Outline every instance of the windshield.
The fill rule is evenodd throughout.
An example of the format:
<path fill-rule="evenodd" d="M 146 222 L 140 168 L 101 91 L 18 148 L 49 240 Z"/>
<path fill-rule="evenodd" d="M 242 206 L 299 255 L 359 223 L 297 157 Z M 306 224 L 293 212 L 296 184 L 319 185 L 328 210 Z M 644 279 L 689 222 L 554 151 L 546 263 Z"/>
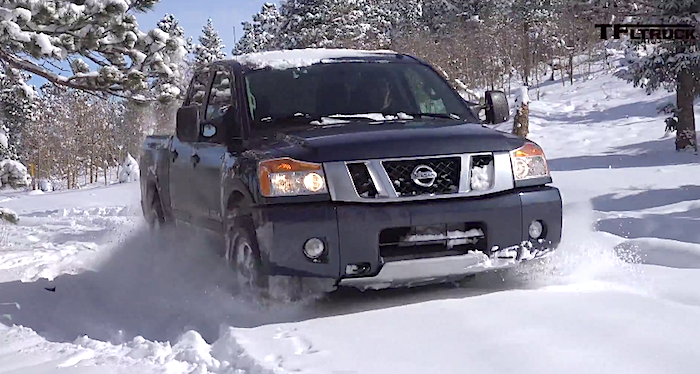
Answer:
<path fill-rule="evenodd" d="M 460 119 L 466 122 L 478 122 L 469 109 L 445 81 L 430 68 L 420 64 L 396 63 L 349 62 L 345 63 L 318 64 L 306 67 L 281 70 L 262 70 L 250 72 L 246 76 L 248 98 L 254 123 L 253 132 L 271 128 L 278 129 L 285 126 L 331 117 L 349 116 L 360 119 L 364 118 L 373 120 L 384 119 L 380 114 L 388 115 L 387 119 L 395 118 L 408 119 L 416 116 L 427 117 L 440 117 Z"/>

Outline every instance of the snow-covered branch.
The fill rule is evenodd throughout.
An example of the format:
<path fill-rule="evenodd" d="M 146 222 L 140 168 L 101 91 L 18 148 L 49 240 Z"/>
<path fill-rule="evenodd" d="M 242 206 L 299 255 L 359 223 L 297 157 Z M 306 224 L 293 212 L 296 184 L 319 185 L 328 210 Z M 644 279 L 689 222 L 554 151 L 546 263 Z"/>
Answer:
<path fill-rule="evenodd" d="M 183 75 L 182 62 L 188 53 L 183 33 L 165 31 L 163 27 L 171 27 L 171 31 L 181 31 L 173 17 L 160 22 L 158 28 L 145 32 L 140 31 L 133 12 L 150 9 L 158 0 L 107 0 L 80 2 L 64 0 L 51 1 L 15 0 L 0 0 L 0 59 L 10 66 L 42 77 L 55 84 L 88 91 L 96 91 L 127 98 L 137 97 L 149 100 L 168 98 L 165 92 L 157 87 L 160 82 L 177 80 Z M 70 61 L 72 75 L 63 75 L 41 65 L 40 61 Z M 93 69 L 83 58 L 97 67 Z"/>

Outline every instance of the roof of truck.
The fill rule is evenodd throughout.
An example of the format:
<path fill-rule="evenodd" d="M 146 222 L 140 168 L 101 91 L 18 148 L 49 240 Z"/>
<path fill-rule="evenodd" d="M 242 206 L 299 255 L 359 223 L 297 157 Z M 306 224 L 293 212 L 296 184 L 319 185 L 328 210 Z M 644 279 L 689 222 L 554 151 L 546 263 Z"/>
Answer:
<path fill-rule="evenodd" d="M 248 69 L 255 70 L 268 68 L 275 69 L 284 69 L 308 66 L 319 63 L 341 60 L 346 61 L 356 59 L 360 60 L 396 58 L 411 57 L 391 50 L 373 50 L 339 49 L 307 48 L 309 49 L 298 49 L 273 51 L 245 54 L 233 57 L 231 61 L 238 63 Z"/>

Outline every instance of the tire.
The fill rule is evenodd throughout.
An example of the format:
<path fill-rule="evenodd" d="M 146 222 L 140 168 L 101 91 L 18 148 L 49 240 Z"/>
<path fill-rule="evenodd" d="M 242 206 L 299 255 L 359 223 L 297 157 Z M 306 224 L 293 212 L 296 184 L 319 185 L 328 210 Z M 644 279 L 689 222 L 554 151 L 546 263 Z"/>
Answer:
<path fill-rule="evenodd" d="M 269 288 L 268 277 L 263 270 L 258 246 L 256 241 L 247 229 L 233 225 L 228 226 L 226 236 L 226 245 L 225 258 L 228 268 L 234 271 L 234 290 L 240 297 L 264 300 L 269 299 Z"/>
<path fill-rule="evenodd" d="M 163 230 L 166 226 L 162 205 L 160 201 L 159 196 L 155 193 L 153 200 L 149 209 L 145 217 L 149 227 L 152 232 L 159 232 Z"/>
<path fill-rule="evenodd" d="M 287 302 L 300 300 L 303 293 L 302 278 L 298 277 L 278 276 L 270 276 L 266 271 L 262 263 L 259 246 L 252 230 L 242 225 L 240 226 L 232 223 L 227 226 L 225 242 L 226 243 L 225 258 L 228 268 L 234 272 L 234 292 L 246 299 L 250 299 L 265 304 L 275 301 Z"/>

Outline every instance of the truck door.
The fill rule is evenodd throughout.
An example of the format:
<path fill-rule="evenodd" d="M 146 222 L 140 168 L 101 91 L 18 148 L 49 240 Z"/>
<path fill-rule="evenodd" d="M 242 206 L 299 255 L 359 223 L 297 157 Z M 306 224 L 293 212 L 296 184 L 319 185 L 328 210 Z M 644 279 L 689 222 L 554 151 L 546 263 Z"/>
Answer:
<path fill-rule="evenodd" d="M 173 214 L 176 220 L 191 223 L 198 205 L 196 188 L 191 181 L 194 179 L 192 164 L 194 159 L 194 142 L 183 142 L 174 135 L 170 151 L 170 171 L 169 176 L 170 198 Z M 186 99 L 184 103 L 185 106 L 196 104 L 200 106 L 200 119 L 204 111 L 204 105 L 211 75 L 209 71 L 205 71 L 196 75 L 193 79 Z"/>
<path fill-rule="evenodd" d="M 198 225 L 217 231 L 224 229 L 221 208 L 221 171 L 227 148 L 228 138 L 234 134 L 236 113 L 234 76 L 228 67 L 222 65 L 212 69 L 214 75 L 204 115 L 202 121 L 202 131 L 200 135 L 200 141 L 194 145 L 194 160 L 192 164 L 194 178 L 190 181 L 195 187 L 195 195 L 198 203 L 193 217 Z"/>

